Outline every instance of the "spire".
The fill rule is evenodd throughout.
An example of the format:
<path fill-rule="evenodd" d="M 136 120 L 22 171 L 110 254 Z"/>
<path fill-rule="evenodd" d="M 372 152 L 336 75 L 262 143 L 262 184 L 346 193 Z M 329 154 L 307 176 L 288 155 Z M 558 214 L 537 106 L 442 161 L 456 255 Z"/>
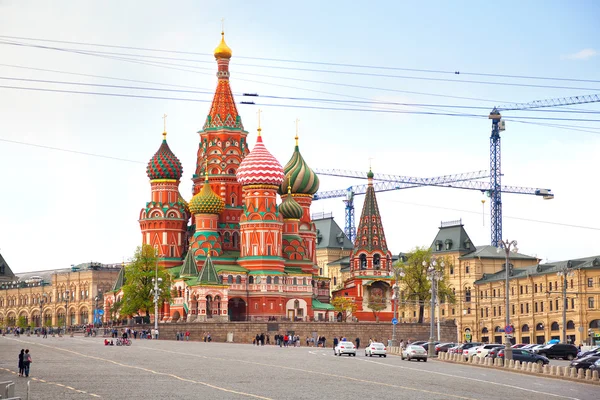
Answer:
<path fill-rule="evenodd" d="M 368 175 L 369 181 L 361 215 L 354 248 L 354 253 L 360 250 L 371 252 L 378 250 L 386 254 L 388 250 L 380 214 L 373 184 L 373 173 L 370 169 Z"/>
<path fill-rule="evenodd" d="M 113 287 L 112 291 L 116 291 L 120 290 L 125 283 L 125 267 L 123 264 L 122 267 L 120 271 Z"/>
<path fill-rule="evenodd" d="M 215 268 L 211 259 L 210 254 L 206 259 L 201 271 L 198 276 L 199 283 L 204 284 L 220 284 L 220 282 Z"/>
<path fill-rule="evenodd" d="M 196 276 L 198 275 L 198 271 L 195 260 L 193 254 L 193 250 L 192 252 L 190 248 L 187 253 L 186 258 L 185 256 L 183 267 L 182 267 L 180 275 L 183 276 Z"/>
<path fill-rule="evenodd" d="M 229 64 L 232 54 L 231 50 L 224 41 L 224 32 L 222 32 L 222 38 L 220 43 L 214 53 L 218 67 L 217 78 L 218 76 L 218 83 L 210 110 L 203 128 L 203 130 L 212 129 L 232 128 L 243 130 L 243 126 L 235 104 L 229 83 Z"/>

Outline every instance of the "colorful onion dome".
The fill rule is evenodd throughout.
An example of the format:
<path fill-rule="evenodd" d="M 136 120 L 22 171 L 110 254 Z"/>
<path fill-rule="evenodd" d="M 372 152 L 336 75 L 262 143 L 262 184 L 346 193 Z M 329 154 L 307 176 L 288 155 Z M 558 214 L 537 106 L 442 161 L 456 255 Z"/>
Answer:
<path fill-rule="evenodd" d="M 160 179 L 173 179 L 178 180 L 181 178 L 183 170 L 182 165 L 178 158 L 173 154 L 168 145 L 166 139 L 166 131 L 163 134 L 163 140 L 161 145 L 158 150 L 148 163 L 147 170 L 147 175 L 151 180 Z"/>
<path fill-rule="evenodd" d="M 299 151 L 298 139 L 296 136 L 296 144 L 294 152 L 291 158 L 285 166 L 284 171 L 286 178 L 279 190 L 279 194 L 284 194 L 288 185 L 290 185 L 292 193 L 307 194 L 313 195 L 319 190 L 319 179 L 315 172 L 308 166 Z"/>
<path fill-rule="evenodd" d="M 291 188 L 292 187 L 288 186 L 288 194 L 282 203 L 279 207 L 280 212 L 282 213 L 285 219 L 300 219 L 303 215 L 304 212 L 302 207 L 298 204 L 291 194 Z"/>
<path fill-rule="evenodd" d="M 262 141 L 262 137 L 259 130 L 259 135 L 255 146 L 240 164 L 237 170 L 236 175 L 238 182 L 244 185 L 261 185 L 259 184 L 280 186 L 285 178 L 282 166 L 272 154 L 267 150 Z"/>
<path fill-rule="evenodd" d="M 368 173 L 367 174 L 367 178 L 369 179 L 373 179 L 374 175 L 374 174 L 371 169 L 370 169 Z"/>
<path fill-rule="evenodd" d="M 194 195 L 189 204 L 189 208 L 193 214 L 219 214 L 225 209 L 225 204 L 222 198 L 213 191 L 208 181 L 208 176 L 206 176 L 203 188 L 195 195 Z"/>
<path fill-rule="evenodd" d="M 222 38 L 220 44 L 216 47 L 214 51 L 214 55 L 216 59 L 230 59 L 232 56 L 232 51 L 227 45 L 224 39 L 224 32 L 221 32 Z"/>

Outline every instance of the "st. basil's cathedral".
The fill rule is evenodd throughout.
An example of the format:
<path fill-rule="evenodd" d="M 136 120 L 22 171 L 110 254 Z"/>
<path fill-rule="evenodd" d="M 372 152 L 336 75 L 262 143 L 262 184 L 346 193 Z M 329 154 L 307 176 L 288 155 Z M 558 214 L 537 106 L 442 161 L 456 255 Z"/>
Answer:
<path fill-rule="evenodd" d="M 151 188 L 151 199 L 141 211 L 139 218 L 143 244 L 153 246 L 159 256 L 159 265 L 164 266 L 172 276 L 172 299 L 159 309 L 159 320 L 163 322 L 188 321 L 234 321 L 284 319 L 295 321 L 322 320 L 329 321 L 338 318 L 331 303 L 330 277 L 319 276 L 316 254 L 318 230 L 311 219 L 310 206 L 319 187 L 319 178 L 309 167 L 300 153 L 297 135 L 294 151 L 284 168 L 265 146 L 259 122 L 257 142 L 250 151 L 242 121 L 235 104 L 229 81 L 229 65 L 232 54 L 222 34 L 221 42 L 214 52 L 218 68 L 218 82 L 210 110 L 199 136 L 200 140 L 193 182 L 193 196 L 188 204 L 178 190 L 183 170 L 181 163 L 168 146 L 165 131 L 162 143 L 146 168 Z M 387 248 L 372 184 L 373 173 L 369 172 L 369 188 L 359 226 L 357 245 L 351 255 L 351 278 L 334 295 L 349 297 L 359 304 L 354 316 L 368 320 L 373 318 L 366 302 L 373 297 L 371 291 L 384 301 L 391 292 L 390 280 L 391 254 Z M 124 274 L 122 270 L 112 290 L 107 296 L 105 308 L 121 297 Z M 391 309 L 379 313 L 384 318 L 390 313 Z"/>

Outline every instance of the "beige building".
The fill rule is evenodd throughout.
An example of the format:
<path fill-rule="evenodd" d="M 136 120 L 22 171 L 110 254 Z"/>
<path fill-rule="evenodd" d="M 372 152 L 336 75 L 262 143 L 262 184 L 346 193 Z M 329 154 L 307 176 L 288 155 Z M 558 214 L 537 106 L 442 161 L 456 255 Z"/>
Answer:
<path fill-rule="evenodd" d="M 514 341 L 518 343 L 543 343 L 549 340 L 562 338 L 562 309 L 563 279 L 556 273 L 566 268 L 569 275 L 567 281 L 567 339 L 573 343 L 587 343 L 590 333 L 600 335 L 600 256 L 543 264 L 535 257 L 511 252 L 509 262 L 512 266 L 509 297 L 511 306 L 510 315 L 511 324 L 514 329 Z M 460 340 L 464 340 L 466 332 L 470 333 L 473 341 L 501 342 L 506 317 L 505 278 L 504 268 L 506 253 L 492 246 L 474 246 L 460 220 L 442 224 L 431 246 L 433 256 L 447 260 L 444 273 L 455 293 L 455 304 L 439 303 L 439 316 L 441 320 L 455 320 Z M 401 309 L 400 316 L 407 322 L 417 321 L 418 311 L 414 306 L 407 305 Z M 425 304 L 425 319 L 429 320 L 429 304 Z"/>
<path fill-rule="evenodd" d="M 345 266 L 349 266 L 349 256 L 353 247 L 352 243 L 334 220 L 331 213 L 321 213 L 312 215 L 317 231 L 316 259 L 319 270 L 319 276 L 330 278 L 330 289 L 333 290 L 340 286 L 344 280 L 342 270 Z"/>
<path fill-rule="evenodd" d="M 102 293 L 110 291 L 121 268 L 121 264 L 115 266 L 96 263 L 86 263 L 64 269 L 42 271 L 14 274 L 0 254 L 0 327 L 17 327 L 20 319 L 30 326 L 38 327 L 45 326 L 62 326 L 66 322 L 68 326 L 86 324 L 91 324 L 93 320 L 94 310 L 103 308 Z M 102 316 L 97 314 L 98 322 L 102 322 Z"/>

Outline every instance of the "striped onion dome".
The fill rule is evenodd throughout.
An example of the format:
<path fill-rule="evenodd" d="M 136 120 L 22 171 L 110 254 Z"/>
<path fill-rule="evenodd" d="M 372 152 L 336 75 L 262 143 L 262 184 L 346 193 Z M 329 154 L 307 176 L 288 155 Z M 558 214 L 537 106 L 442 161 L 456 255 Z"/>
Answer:
<path fill-rule="evenodd" d="M 288 194 L 282 203 L 279 207 L 280 212 L 282 213 L 285 219 L 300 219 L 303 215 L 303 209 L 290 194 L 291 194 L 291 187 L 288 186 Z"/>
<path fill-rule="evenodd" d="M 319 179 L 316 173 L 309 167 L 300 153 L 298 144 L 296 140 L 296 144 L 294 152 L 291 158 L 285 166 L 284 171 L 286 178 L 279 189 L 279 194 L 285 194 L 288 185 L 291 186 L 291 192 L 294 193 L 315 195 L 319 188 Z"/>
<path fill-rule="evenodd" d="M 190 211 L 194 214 L 219 214 L 225 209 L 225 204 L 222 198 L 213 191 L 208 181 L 208 177 L 206 177 L 203 188 L 191 199 L 189 205 Z"/>
<path fill-rule="evenodd" d="M 283 169 L 281 165 L 273 155 L 267 150 L 262 141 L 262 136 L 259 135 L 256 144 L 252 150 L 243 160 L 240 164 L 237 170 L 236 175 L 238 182 L 244 185 L 258 185 L 262 184 L 269 185 L 280 186 L 284 179 Z"/>
<path fill-rule="evenodd" d="M 147 175 L 151 180 L 160 179 L 173 179 L 178 180 L 181 178 L 183 170 L 182 165 L 178 158 L 173 154 L 168 145 L 166 139 L 166 132 L 162 143 L 158 150 L 148 163 L 147 170 Z"/>

